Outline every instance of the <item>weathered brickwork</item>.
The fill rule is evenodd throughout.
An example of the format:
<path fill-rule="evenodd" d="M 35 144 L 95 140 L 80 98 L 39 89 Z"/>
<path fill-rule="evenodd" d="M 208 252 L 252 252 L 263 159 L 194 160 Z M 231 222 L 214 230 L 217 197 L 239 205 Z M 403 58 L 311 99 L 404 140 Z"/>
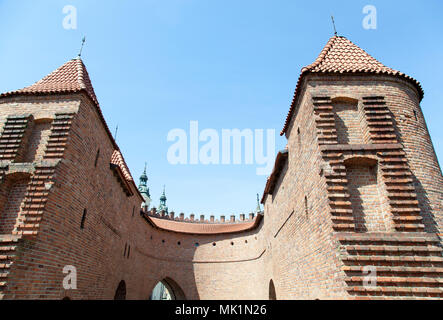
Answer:
<path fill-rule="evenodd" d="M 278 153 L 274 169 L 267 182 L 262 200 L 264 212 L 238 217 L 204 218 L 180 214 L 140 210 L 143 199 L 105 122 L 86 70 L 81 59 L 73 59 L 41 81 L 25 89 L 0 95 L 0 299 L 148 299 L 157 282 L 162 281 L 178 299 L 418 299 L 443 297 L 443 262 L 441 237 L 443 233 L 443 178 L 420 107 L 423 91 L 415 80 L 386 67 L 344 38 L 333 36 L 314 64 L 303 69 L 283 132 L 288 140 L 287 148 Z M 65 266 L 74 266 L 77 271 L 77 289 L 63 288 Z M 376 272 L 376 285 L 368 285 L 367 273 Z"/>

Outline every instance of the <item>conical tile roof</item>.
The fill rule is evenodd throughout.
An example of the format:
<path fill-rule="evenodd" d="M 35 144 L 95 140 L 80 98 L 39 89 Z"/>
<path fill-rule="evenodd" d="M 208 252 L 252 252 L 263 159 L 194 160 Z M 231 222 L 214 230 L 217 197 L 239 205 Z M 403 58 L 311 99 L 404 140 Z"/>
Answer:
<path fill-rule="evenodd" d="M 385 66 L 362 49 L 343 36 L 333 36 L 328 42 L 316 60 L 310 65 L 302 69 L 297 85 L 292 103 L 286 119 L 284 127 L 281 132 L 281 136 L 285 133 L 290 122 L 301 87 L 302 80 L 305 75 L 309 73 L 329 73 L 342 74 L 357 73 L 384 74 L 398 76 L 412 82 L 416 87 L 422 100 L 424 92 L 423 91 L 418 81 L 398 71 Z"/>
<path fill-rule="evenodd" d="M 103 115 L 86 67 L 81 59 L 79 57 L 69 61 L 42 79 L 32 85 L 19 90 L 4 93 L 0 95 L 0 97 L 5 97 L 17 95 L 50 94 L 62 94 L 84 92 L 88 95 L 95 105 L 97 109 L 100 118 L 115 148 L 114 152 L 111 159 L 111 163 L 119 166 L 126 180 L 130 182 L 134 182 L 132 176 L 116 142 L 111 133 L 107 125 Z"/>
<path fill-rule="evenodd" d="M 97 106 L 99 104 L 96 96 L 88 73 L 85 66 L 80 58 L 76 58 L 69 61 L 39 81 L 30 86 L 26 87 L 22 89 L 1 94 L 0 97 L 22 94 L 44 94 L 67 93 L 71 93 L 85 91 Z"/>

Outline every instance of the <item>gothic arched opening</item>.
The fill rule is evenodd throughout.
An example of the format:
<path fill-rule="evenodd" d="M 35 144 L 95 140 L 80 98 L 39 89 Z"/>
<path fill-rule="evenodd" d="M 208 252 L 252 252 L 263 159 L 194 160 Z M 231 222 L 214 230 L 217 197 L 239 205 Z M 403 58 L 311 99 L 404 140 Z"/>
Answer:
<path fill-rule="evenodd" d="M 165 278 L 157 283 L 150 295 L 149 300 L 186 300 L 185 294 L 178 284 L 173 280 L 169 278 Z"/>
<path fill-rule="evenodd" d="M 114 300 L 126 300 L 126 285 L 124 280 L 122 280 L 119 284 L 116 291 L 114 298 Z"/>
<path fill-rule="evenodd" d="M 271 278 L 269 285 L 269 300 L 277 300 L 276 292 L 274 284 L 272 279 Z"/>

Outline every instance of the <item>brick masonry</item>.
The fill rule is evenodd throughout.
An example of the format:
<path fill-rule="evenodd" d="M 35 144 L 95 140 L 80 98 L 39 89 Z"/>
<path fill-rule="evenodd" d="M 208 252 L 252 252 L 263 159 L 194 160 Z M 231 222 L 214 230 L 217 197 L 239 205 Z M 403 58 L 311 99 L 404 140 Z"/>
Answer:
<path fill-rule="evenodd" d="M 87 91 L 4 95 L 0 101 L 0 299 L 111 299 L 115 298 L 148 299 L 155 285 L 162 279 L 178 298 L 195 299 L 419 299 L 443 297 L 443 261 L 441 243 L 443 221 L 442 202 L 443 178 L 420 107 L 420 92 L 408 79 L 386 74 L 306 74 L 299 82 L 299 98 L 286 126 L 287 150 L 280 153 L 263 195 L 264 213 L 258 217 L 214 220 L 161 213 L 140 211 L 142 199 L 122 159 L 116 158 L 116 146 L 104 122 L 94 95 Z M 64 267 L 70 265 L 77 268 L 77 290 L 63 289 Z M 377 271 L 375 286 L 365 285 L 368 269 Z"/>

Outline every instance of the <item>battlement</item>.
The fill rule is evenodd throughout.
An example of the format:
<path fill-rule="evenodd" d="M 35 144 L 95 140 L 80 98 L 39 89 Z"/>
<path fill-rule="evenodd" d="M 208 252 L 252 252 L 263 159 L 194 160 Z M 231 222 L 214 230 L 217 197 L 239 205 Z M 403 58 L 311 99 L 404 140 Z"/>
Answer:
<path fill-rule="evenodd" d="M 220 234 L 242 232 L 253 229 L 258 226 L 263 217 L 263 212 L 256 213 L 249 213 L 247 217 L 246 214 L 241 214 L 237 217 L 236 215 L 231 215 L 228 221 L 223 214 L 219 219 L 215 219 L 214 215 L 209 216 L 209 220 L 205 218 L 205 215 L 200 215 L 200 219 L 195 219 L 195 214 L 191 214 L 187 218 L 183 212 L 176 216 L 175 212 L 166 213 L 165 211 L 157 212 L 156 208 L 146 211 L 141 211 L 142 216 L 152 225 L 157 228 L 164 230 L 181 233 L 196 234 Z"/>
<path fill-rule="evenodd" d="M 205 215 L 200 215 L 198 220 L 196 219 L 196 215 L 192 213 L 187 218 L 183 212 L 178 215 L 174 212 L 167 213 L 164 211 L 157 212 L 156 208 L 153 208 L 143 213 L 147 214 L 146 215 L 157 218 L 175 221 L 180 222 L 197 223 L 214 224 L 223 224 L 240 223 L 244 222 L 253 221 L 257 215 L 263 215 L 263 212 L 255 213 L 244 214 L 234 215 L 230 215 L 228 219 L 226 215 L 221 215 L 219 219 L 215 219 L 215 215 L 210 215 L 208 220 Z"/>

